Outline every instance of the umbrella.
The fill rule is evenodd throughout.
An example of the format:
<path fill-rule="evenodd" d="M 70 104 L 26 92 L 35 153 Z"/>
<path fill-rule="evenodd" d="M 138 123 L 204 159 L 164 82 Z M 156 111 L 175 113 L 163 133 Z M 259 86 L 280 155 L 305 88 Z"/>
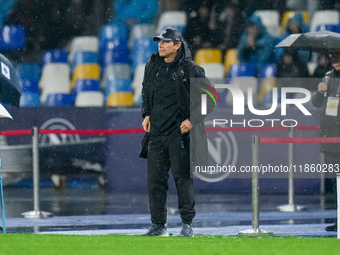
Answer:
<path fill-rule="evenodd" d="M 319 31 L 317 32 L 312 32 L 296 34 L 292 34 L 280 42 L 274 47 L 279 47 L 290 48 L 298 50 L 305 50 L 322 53 L 327 53 L 331 49 L 340 49 L 340 34 L 329 31 Z"/>
<path fill-rule="evenodd" d="M 13 118 L 7 110 L 0 104 L 0 118 L 9 118 L 13 119 Z"/>
<path fill-rule="evenodd" d="M 6 57 L 1 54 L 0 55 L 0 66 L 1 70 L 0 77 L 0 103 L 3 103 L 12 105 L 18 107 L 20 102 L 21 90 L 19 82 L 16 71 L 12 64 L 11 63 Z"/>

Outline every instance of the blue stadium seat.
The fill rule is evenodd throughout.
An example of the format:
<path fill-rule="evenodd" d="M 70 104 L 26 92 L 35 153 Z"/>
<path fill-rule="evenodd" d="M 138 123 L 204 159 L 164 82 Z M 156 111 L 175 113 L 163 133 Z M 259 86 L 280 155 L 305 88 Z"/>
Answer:
<path fill-rule="evenodd" d="M 40 94 L 37 92 L 23 92 L 20 98 L 20 104 L 19 102 L 20 107 L 30 107 L 39 106 L 40 104 Z"/>
<path fill-rule="evenodd" d="M 36 64 L 32 63 L 24 63 L 16 65 L 16 69 L 17 73 L 19 79 L 28 80 L 35 80 L 39 81 L 40 79 L 41 71 L 40 67 Z"/>
<path fill-rule="evenodd" d="M 53 49 L 55 50 L 49 50 L 44 52 L 42 64 L 43 65 L 50 63 L 67 63 L 67 59 L 68 55 L 66 51 L 57 49 Z"/>
<path fill-rule="evenodd" d="M 272 78 L 276 76 L 276 64 L 272 63 L 273 64 L 267 64 L 262 67 L 260 71 L 260 78 Z"/>
<path fill-rule="evenodd" d="M 114 63 L 128 63 L 128 59 L 129 55 L 128 51 L 127 40 L 126 38 L 117 38 L 106 42 L 105 46 L 101 49 L 100 53 L 100 57 L 101 71 L 105 70 L 106 66 L 107 66 Z"/>
<path fill-rule="evenodd" d="M 105 101 L 106 101 L 108 97 L 111 93 L 124 92 L 132 92 L 131 80 L 122 78 L 116 78 L 118 79 L 109 80 L 108 79 L 105 87 L 104 97 Z"/>
<path fill-rule="evenodd" d="M 75 52 L 71 66 L 71 72 L 72 74 L 76 66 L 80 64 L 93 63 L 98 63 L 98 54 L 95 52 L 81 51 L 77 51 L 79 52 Z"/>
<path fill-rule="evenodd" d="M 109 24 L 102 26 L 99 37 L 99 46 L 100 48 L 104 48 L 107 41 L 114 40 L 112 39 L 119 38 L 123 38 L 127 39 L 127 30 L 126 26 L 122 25 L 112 24 Z"/>
<path fill-rule="evenodd" d="M 136 68 L 139 64 L 145 64 L 149 59 L 153 53 L 157 53 L 158 51 L 158 43 L 153 41 L 152 38 L 137 38 L 134 42 L 133 46 L 131 50 L 130 56 L 131 66 L 131 70 L 133 74 Z"/>
<path fill-rule="evenodd" d="M 316 32 L 317 31 L 329 31 L 333 32 L 340 33 L 340 25 L 338 24 L 334 25 L 336 24 L 324 24 L 317 26 Z"/>
<path fill-rule="evenodd" d="M 39 92 L 38 81 L 36 80 L 29 80 L 19 79 L 19 81 L 22 92 Z"/>
<path fill-rule="evenodd" d="M 86 91 L 100 91 L 100 88 L 99 81 L 94 79 L 78 79 L 75 84 L 75 85 L 73 93 L 75 95 L 81 92 Z"/>
<path fill-rule="evenodd" d="M 20 25 L 8 25 L 10 26 L 5 26 L 1 29 L 0 40 L 0 50 L 5 51 L 22 49 L 24 48 L 26 44 L 25 33 L 25 27 Z"/>
<path fill-rule="evenodd" d="M 229 70 L 228 77 L 228 78 L 241 77 L 253 77 L 255 74 L 254 66 L 252 64 L 248 63 L 235 63 L 233 64 L 232 64 Z"/>
<path fill-rule="evenodd" d="M 46 99 L 45 104 L 47 106 L 67 106 L 72 105 L 73 101 L 73 97 L 71 94 L 57 93 L 55 94 L 48 94 Z"/>

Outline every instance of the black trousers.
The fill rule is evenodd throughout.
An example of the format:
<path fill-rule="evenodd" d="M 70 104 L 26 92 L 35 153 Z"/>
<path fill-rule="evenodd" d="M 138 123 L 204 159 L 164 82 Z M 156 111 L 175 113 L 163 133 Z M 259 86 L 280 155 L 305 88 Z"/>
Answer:
<path fill-rule="evenodd" d="M 180 133 L 180 129 L 176 128 L 170 135 L 151 135 L 150 138 L 148 154 L 147 160 L 148 164 L 148 189 L 149 205 L 152 223 L 159 224 L 165 224 L 167 220 L 167 197 L 168 187 L 169 169 L 171 169 L 177 189 L 178 203 L 179 212 L 183 223 L 191 223 L 195 215 L 195 211 L 194 209 L 195 203 L 194 196 L 193 181 L 190 177 L 190 159 L 189 148 L 190 142 L 188 133 L 183 135 Z"/>

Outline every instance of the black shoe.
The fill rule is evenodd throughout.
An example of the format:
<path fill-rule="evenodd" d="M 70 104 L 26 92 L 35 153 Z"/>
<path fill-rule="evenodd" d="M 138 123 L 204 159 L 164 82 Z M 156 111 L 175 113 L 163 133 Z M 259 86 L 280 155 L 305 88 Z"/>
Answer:
<path fill-rule="evenodd" d="M 184 237 L 194 237 L 193 228 L 192 230 L 192 225 L 190 224 L 182 223 L 182 228 L 180 234 L 177 236 Z"/>
<path fill-rule="evenodd" d="M 327 231 L 337 231 L 337 223 L 333 224 L 335 225 L 328 226 L 324 229 Z"/>
<path fill-rule="evenodd" d="M 144 234 L 141 236 L 158 236 L 167 237 L 169 236 L 169 232 L 168 234 L 167 230 L 166 226 L 165 226 L 161 224 L 152 224 L 149 230 Z"/>

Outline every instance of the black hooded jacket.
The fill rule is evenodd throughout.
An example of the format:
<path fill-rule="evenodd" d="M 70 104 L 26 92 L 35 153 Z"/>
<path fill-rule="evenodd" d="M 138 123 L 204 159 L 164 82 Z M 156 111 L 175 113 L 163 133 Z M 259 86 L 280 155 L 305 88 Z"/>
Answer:
<path fill-rule="evenodd" d="M 325 79 L 327 83 L 328 89 L 325 95 L 318 92 L 315 93 L 312 98 L 312 104 L 316 107 L 321 109 L 320 116 L 320 130 L 321 128 L 320 137 L 340 137 L 340 103 L 338 106 L 338 111 L 337 116 L 329 116 L 325 114 L 327 105 L 327 101 L 329 97 L 337 97 L 337 93 L 340 88 L 340 71 L 336 71 L 333 67 L 333 69 L 325 74 Z M 321 143 L 321 151 L 326 152 L 335 152 L 340 153 L 340 143 Z"/>
<path fill-rule="evenodd" d="M 175 79 L 174 86 L 175 86 L 178 115 L 176 117 L 179 122 L 189 119 L 193 127 L 190 131 L 190 136 L 192 145 L 192 149 L 198 146 L 202 148 L 201 151 L 191 150 L 191 154 L 196 158 L 200 153 L 203 158 L 207 157 L 207 143 L 204 122 L 204 118 L 207 116 L 201 114 L 201 94 L 205 92 L 200 88 L 204 87 L 201 83 L 210 84 L 209 80 L 205 76 L 204 69 L 195 63 L 192 59 L 189 49 L 188 49 L 183 42 L 178 57 L 176 57 L 173 63 L 170 63 L 169 68 L 172 70 L 167 73 L 169 79 Z M 156 76 L 159 69 L 160 61 L 163 61 L 158 53 L 152 55 L 146 65 L 142 87 L 142 99 L 141 110 L 143 118 L 150 116 L 153 111 L 154 104 L 154 96 L 157 76 Z M 207 100 L 207 113 L 210 113 L 214 107 L 214 102 L 208 95 Z M 206 153 L 206 157 L 202 155 Z"/>

